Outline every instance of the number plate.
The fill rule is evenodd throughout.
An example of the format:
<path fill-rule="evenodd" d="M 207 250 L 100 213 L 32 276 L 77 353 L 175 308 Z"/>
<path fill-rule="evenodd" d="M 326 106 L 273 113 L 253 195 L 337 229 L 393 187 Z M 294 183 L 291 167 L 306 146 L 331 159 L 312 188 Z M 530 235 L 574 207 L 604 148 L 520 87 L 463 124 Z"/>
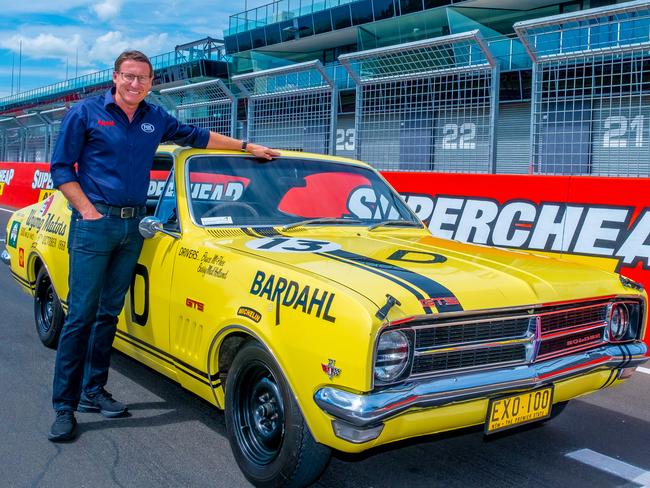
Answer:
<path fill-rule="evenodd" d="M 489 404 L 485 427 L 485 433 L 489 434 L 546 418 L 550 416 L 552 403 L 553 391 L 553 386 L 505 397 L 492 399 Z"/>

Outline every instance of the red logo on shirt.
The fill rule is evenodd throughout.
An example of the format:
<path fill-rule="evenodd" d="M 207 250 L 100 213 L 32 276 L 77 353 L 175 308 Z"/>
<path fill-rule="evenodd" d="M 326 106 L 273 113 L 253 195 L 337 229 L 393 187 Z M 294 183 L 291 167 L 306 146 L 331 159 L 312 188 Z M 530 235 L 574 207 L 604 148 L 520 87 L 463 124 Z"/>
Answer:
<path fill-rule="evenodd" d="M 106 121 L 99 119 L 98 122 L 99 125 L 102 126 L 114 126 L 115 124 L 115 122 L 111 120 L 112 121 Z"/>

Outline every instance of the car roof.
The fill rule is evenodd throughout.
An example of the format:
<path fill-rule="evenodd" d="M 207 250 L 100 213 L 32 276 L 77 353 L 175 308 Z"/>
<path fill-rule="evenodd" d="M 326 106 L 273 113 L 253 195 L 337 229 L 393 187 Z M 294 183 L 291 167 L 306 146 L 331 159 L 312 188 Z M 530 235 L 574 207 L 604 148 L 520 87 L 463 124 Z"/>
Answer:
<path fill-rule="evenodd" d="M 199 149 L 187 147 L 183 147 L 171 144 L 164 144 L 159 146 L 158 153 L 170 153 L 187 156 L 195 154 L 219 154 L 239 156 L 250 156 L 249 154 L 236 150 Z M 349 158 L 305 152 L 297 151 L 279 150 L 282 157 L 289 157 L 305 159 L 310 159 L 320 161 L 333 161 L 371 168 L 370 165 L 361 161 Z"/>

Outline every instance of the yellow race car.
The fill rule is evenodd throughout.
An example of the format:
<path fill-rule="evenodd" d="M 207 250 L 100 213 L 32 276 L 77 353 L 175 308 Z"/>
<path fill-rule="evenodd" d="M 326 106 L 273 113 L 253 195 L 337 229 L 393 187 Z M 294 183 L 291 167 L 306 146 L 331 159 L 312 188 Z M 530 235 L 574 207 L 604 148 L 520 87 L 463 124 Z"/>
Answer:
<path fill-rule="evenodd" d="M 152 182 L 151 214 L 139 226 L 146 239 L 118 327 L 114 347 L 169 377 L 225 411 L 227 430 L 236 460 L 249 481 L 260 486 L 304 486 L 316 480 L 326 466 L 332 449 L 356 453 L 401 439 L 478 425 L 488 434 L 555 416 L 572 398 L 620 383 L 649 357 L 644 339 L 648 298 L 640 285 L 619 275 L 544 256 L 454 242 L 433 237 L 381 175 L 364 163 L 342 158 L 287 152 L 272 162 L 261 162 L 243 153 L 162 146 L 157 160 L 168 160 L 172 169 L 164 185 Z M 66 308 L 69 208 L 58 191 L 46 200 L 15 212 L 8 225 L 6 249 L 2 256 L 16 281 L 33 296 L 38 335 L 45 344 L 55 348 Z"/>

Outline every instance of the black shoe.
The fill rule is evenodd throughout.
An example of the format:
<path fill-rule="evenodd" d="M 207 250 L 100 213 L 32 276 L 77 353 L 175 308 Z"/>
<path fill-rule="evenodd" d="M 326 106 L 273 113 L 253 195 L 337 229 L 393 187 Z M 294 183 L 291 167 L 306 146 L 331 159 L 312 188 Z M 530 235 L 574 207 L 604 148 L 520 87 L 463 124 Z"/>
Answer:
<path fill-rule="evenodd" d="M 106 391 L 102 388 L 97 393 L 90 395 L 83 393 L 77 408 L 77 411 L 82 412 L 99 412 L 106 417 L 111 418 L 118 417 L 126 413 L 127 407 L 123 404 L 113 399 L 111 394 Z"/>
<path fill-rule="evenodd" d="M 74 439 L 76 435 L 76 429 L 77 423 L 73 411 L 68 410 L 56 411 L 56 418 L 51 427 L 50 432 L 48 435 L 48 439 L 53 442 L 57 442 L 68 441 Z"/>

